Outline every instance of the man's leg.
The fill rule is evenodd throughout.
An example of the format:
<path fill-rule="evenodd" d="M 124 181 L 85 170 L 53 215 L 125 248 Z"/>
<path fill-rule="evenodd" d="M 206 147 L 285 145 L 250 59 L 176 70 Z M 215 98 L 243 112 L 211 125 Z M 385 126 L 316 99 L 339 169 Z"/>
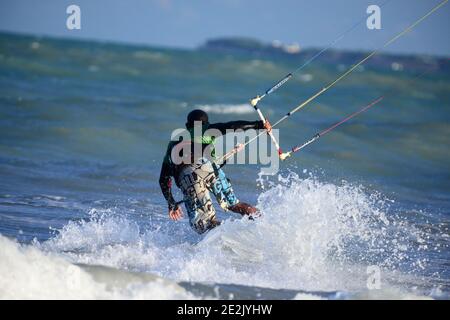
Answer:
<path fill-rule="evenodd" d="M 212 190 L 222 208 L 238 213 L 242 215 L 253 215 L 259 213 L 258 209 L 254 207 L 249 204 L 239 201 L 235 195 L 230 182 L 226 177 L 222 169 L 216 167 L 216 179 L 213 185 Z"/>
<path fill-rule="evenodd" d="M 202 172 L 197 169 L 187 167 L 180 172 L 179 183 L 180 187 L 184 195 L 185 205 L 188 214 L 191 227 L 198 233 L 200 234 L 215 227 L 220 224 L 215 215 L 215 210 L 211 200 L 210 193 L 206 186 L 204 181 L 201 177 Z"/>

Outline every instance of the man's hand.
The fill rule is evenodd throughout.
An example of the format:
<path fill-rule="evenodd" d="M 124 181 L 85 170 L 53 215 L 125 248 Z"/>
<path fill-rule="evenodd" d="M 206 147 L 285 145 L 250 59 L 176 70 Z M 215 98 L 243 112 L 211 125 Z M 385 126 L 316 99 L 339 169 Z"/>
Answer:
<path fill-rule="evenodd" d="M 169 211 L 169 216 L 172 220 L 176 221 L 182 218 L 183 214 L 182 210 L 180 206 L 177 206 L 176 209 L 170 210 Z"/>
<path fill-rule="evenodd" d="M 266 129 L 268 133 L 272 131 L 272 127 L 269 121 L 267 120 L 265 120 L 264 124 L 264 128 Z"/>
<path fill-rule="evenodd" d="M 243 150 L 245 146 L 243 145 L 245 144 L 239 143 L 241 144 L 237 144 L 234 149 L 235 151 L 235 153 L 237 153 Z"/>

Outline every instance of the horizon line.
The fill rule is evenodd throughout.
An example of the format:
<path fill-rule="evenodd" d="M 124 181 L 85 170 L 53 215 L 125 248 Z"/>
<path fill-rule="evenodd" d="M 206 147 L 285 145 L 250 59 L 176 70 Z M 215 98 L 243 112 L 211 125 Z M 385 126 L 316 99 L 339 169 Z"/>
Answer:
<path fill-rule="evenodd" d="M 219 36 L 206 39 L 202 44 L 191 47 L 165 45 L 135 41 L 120 40 L 114 39 L 103 39 L 80 36 L 67 36 L 44 33 L 40 34 L 26 31 L 16 31 L 0 29 L 0 34 L 6 34 L 14 36 L 18 36 L 40 38 L 40 39 L 45 38 L 52 40 L 57 40 L 79 42 L 91 42 L 101 44 L 106 44 L 122 46 L 138 47 L 142 47 L 165 50 L 191 51 L 196 51 L 200 49 L 202 45 L 206 44 L 209 40 L 232 39 L 248 39 L 255 40 L 263 44 L 270 45 L 270 42 L 261 40 L 256 37 L 242 36 Z M 449 59 L 450 55 L 413 52 L 394 52 L 387 50 L 389 51 L 380 51 L 378 55 L 395 56 L 407 56 L 430 57 L 440 59 Z M 365 49 L 335 48 L 331 48 L 330 51 L 362 53 L 370 52 L 372 49 Z M 320 50 L 327 45 L 322 47 L 318 46 L 302 47 L 299 53 L 309 50 Z"/>

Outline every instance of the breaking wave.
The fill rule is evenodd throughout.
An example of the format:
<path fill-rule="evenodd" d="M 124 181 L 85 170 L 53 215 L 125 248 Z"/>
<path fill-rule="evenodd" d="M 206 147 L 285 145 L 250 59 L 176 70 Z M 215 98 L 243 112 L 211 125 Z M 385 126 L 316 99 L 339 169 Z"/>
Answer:
<path fill-rule="evenodd" d="M 398 216 L 389 212 L 389 203 L 379 195 L 366 193 L 362 188 L 344 182 L 340 185 L 321 182 L 312 176 L 303 180 L 292 174 L 273 183 L 259 196 L 258 204 L 263 216 L 253 221 L 231 216 L 218 228 L 201 237 L 190 231 L 186 219 L 178 223 L 162 220 L 156 228 L 143 228 L 124 212 L 111 209 L 103 210 L 92 209 L 90 219 L 69 223 L 53 238 L 43 243 L 35 242 L 32 248 L 24 248 L 2 241 L 7 250 L 2 252 L 1 264 L 4 284 L 0 287 L 16 296 L 29 297 L 39 293 L 43 297 L 52 297 L 63 289 L 67 297 L 73 297 L 65 284 L 70 268 L 79 274 L 81 283 L 89 289 L 73 294 L 79 298 L 124 297 L 194 298 L 175 283 L 190 281 L 209 284 L 227 284 L 297 291 L 297 298 L 316 296 L 320 298 L 384 298 L 406 298 L 416 294 L 430 295 L 432 291 L 418 290 L 423 280 L 418 275 L 427 262 L 414 253 L 420 249 L 416 244 L 424 235 Z M 142 284 L 136 290 L 129 287 L 106 289 L 104 285 L 90 279 L 91 275 L 73 263 L 91 266 L 100 265 L 130 272 L 153 274 L 163 279 Z M 371 292 L 368 288 L 368 266 L 379 268 L 381 277 L 380 290 Z M 18 279 L 18 273 L 30 275 L 14 282 L 8 283 L 9 279 Z M 52 273 L 55 279 L 47 279 Z M 157 282 L 166 280 L 169 284 Z M 336 292 L 331 295 L 324 292 Z"/>
<path fill-rule="evenodd" d="M 20 245 L 0 235 L 0 275 L 0 299 L 193 299 L 194 297 L 175 283 L 152 275 L 138 275 L 115 269 L 99 266 L 87 266 L 75 265 L 54 254 L 46 254 L 32 246 Z"/>

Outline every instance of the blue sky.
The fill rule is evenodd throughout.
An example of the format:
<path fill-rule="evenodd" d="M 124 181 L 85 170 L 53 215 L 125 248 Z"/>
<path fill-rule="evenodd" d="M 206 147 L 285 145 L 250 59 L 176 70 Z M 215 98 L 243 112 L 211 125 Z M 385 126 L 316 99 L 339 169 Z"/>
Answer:
<path fill-rule="evenodd" d="M 206 39 L 224 36 L 241 36 L 252 37 L 268 42 L 276 39 L 286 43 L 298 42 L 301 47 L 322 47 L 331 42 L 345 30 L 367 15 L 365 10 L 369 4 L 383 4 L 386 0 L 255 0 L 62 0 L 0 0 L 0 30 L 45 35 L 106 40 L 164 46 L 193 48 L 203 43 Z M 364 23 L 347 35 L 334 47 L 348 49 L 375 49 L 393 35 L 410 24 L 440 2 L 440 0 L 391 0 L 381 9 L 382 30 L 368 30 Z M 450 56 L 450 4 L 447 3 L 410 33 L 393 44 L 387 51 L 399 53 L 422 53 Z M 80 5 L 82 30 L 66 30 L 66 7 L 71 4 Z"/>

